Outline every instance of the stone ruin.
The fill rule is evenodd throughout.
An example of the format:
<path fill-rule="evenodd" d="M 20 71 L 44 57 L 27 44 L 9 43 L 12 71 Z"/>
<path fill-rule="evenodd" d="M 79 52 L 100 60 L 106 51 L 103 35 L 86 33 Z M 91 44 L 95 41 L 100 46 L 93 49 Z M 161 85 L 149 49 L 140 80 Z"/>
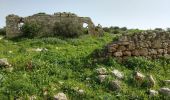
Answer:
<path fill-rule="evenodd" d="M 130 35 L 122 35 L 118 40 L 111 43 L 106 46 L 105 56 L 108 57 L 114 57 L 122 59 L 126 59 L 127 57 L 136 56 L 141 56 L 149 58 L 157 58 L 165 56 L 169 56 L 170 54 L 170 33 L 168 32 L 152 32 L 147 31 L 136 34 Z"/>
<path fill-rule="evenodd" d="M 41 31 L 45 33 L 49 33 L 49 34 L 53 32 L 53 28 L 55 24 L 55 22 L 60 22 L 62 20 L 69 20 L 76 21 L 76 22 L 81 24 L 83 28 L 84 23 L 85 24 L 87 24 L 88 32 L 90 34 L 95 34 L 93 35 L 97 34 L 96 28 L 91 19 L 92 18 L 86 17 L 80 17 L 73 13 L 68 13 L 64 12 L 62 13 L 55 13 L 52 15 L 50 15 L 43 13 L 34 14 L 34 15 L 23 18 L 24 17 L 20 17 L 16 15 L 8 15 L 6 18 L 6 37 L 9 38 L 13 38 L 18 37 L 23 35 L 20 29 L 21 29 L 22 25 L 24 25 L 24 23 L 32 23 L 32 22 L 41 24 L 42 27 L 43 25 L 43 29 Z"/>

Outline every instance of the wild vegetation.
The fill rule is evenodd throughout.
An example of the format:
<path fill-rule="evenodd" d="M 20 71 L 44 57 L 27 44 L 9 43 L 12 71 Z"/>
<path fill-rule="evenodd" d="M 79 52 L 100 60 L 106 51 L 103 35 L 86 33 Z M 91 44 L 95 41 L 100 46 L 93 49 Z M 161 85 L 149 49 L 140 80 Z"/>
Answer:
<path fill-rule="evenodd" d="M 101 37 L 94 37 L 90 35 L 83 35 L 78 38 L 49 37 L 39 38 L 21 38 L 13 40 L 9 40 L 5 38 L 0 38 L 0 58 L 7 58 L 11 66 L 9 67 L 5 67 L 1 66 L 0 75 L 0 97 L 4 100 L 20 98 L 24 99 L 28 99 L 32 96 L 36 96 L 37 99 L 53 99 L 53 96 L 59 92 L 65 93 L 70 100 L 113 100 L 117 99 L 122 100 L 139 100 L 154 99 L 158 100 L 163 99 L 168 100 L 168 97 L 161 95 L 157 95 L 151 98 L 148 93 L 149 87 L 144 83 L 141 85 L 136 84 L 132 76 L 135 70 L 139 71 L 145 75 L 152 74 L 156 81 L 156 85 L 151 89 L 157 90 L 165 85 L 163 81 L 164 80 L 170 79 L 170 59 L 168 58 L 157 59 L 153 60 L 140 57 L 130 58 L 122 63 L 118 62 L 115 58 L 111 58 L 103 60 L 100 60 L 94 57 L 93 54 L 96 50 L 99 51 L 108 43 L 112 41 L 117 39 L 119 35 L 123 34 L 125 31 L 130 33 L 135 33 L 137 30 L 128 30 L 124 28 L 123 31 L 117 29 L 119 34 L 114 34 L 106 33 Z M 124 79 L 122 80 L 121 91 L 116 91 L 111 89 L 110 82 L 117 79 L 110 72 L 115 69 L 121 71 L 124 75 Z M 99 68 L 105 68 L 109 76 L 104 82 L 100 83 L 96 70 Z M 170 84 L 165 86 L 170 88 Z M 82 93 L 78 90 L 83 90 L 83 93 Z M 30 32 L 31 35 L 35 33 Z"/>

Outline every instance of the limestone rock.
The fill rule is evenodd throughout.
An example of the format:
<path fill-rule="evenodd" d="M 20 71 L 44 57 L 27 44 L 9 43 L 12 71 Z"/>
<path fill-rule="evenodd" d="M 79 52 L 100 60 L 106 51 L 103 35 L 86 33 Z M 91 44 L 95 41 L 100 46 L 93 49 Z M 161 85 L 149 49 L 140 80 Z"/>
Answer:
<path fill-rule="evenodd" d="M 124 54 L 121 52 L 116 52 L 115 51 L 114 56 L 119 57 L 120 57 Z"/>
<path fill-rule="evenodd" d="M 157 50 L 155 49 L 150 49 L 149 51 L 151 55 L 157 55 Z"/>
<path fill-rule="evenodd" d="M 117 80 L 112 80 L 114 81 L 111 81 L 110 85 L 112 90 L 116 91 L 120 91 L 121 89 L 121 82 Z"/>
<path fill-rule="evenodd" d="M 149 85 L 148 83 L 149 87 L 154 87 L 156 83 L 152 75 L 149 75 L 148 77 Z"/>
<path fill-rule="evenodd" d="M 149 90 L 149 94 L 150 96 L 154 96 L 158 95 L 158 91 L 153 90 Z"/>
<path fill-rule="evenodd" d="M 7 58 L 3 58 L 1 59 L 0 60 L 0 67 L 10 66 L 10 64 L 8 62 Z"/>
<path fill-rule="evenodd" d="M 123 76 L 122 72 L 119 71 L 115 69 L 115 70 L 112 71 L 112 74 L 115 76 L 117 77 L 115 78 L 122 79 L 124 78 L 124 74 Z"/>
<path fill-rule="evenodd" d="M 104 82 L 107 76 L 108 75 L 98 75 L 98 76 L 100 83 Z"/>
<path fill-rule="evenodd" d="M 29 97 L 29 100 L 37 100 L 37 97 L 34 95 L 33 95 Z"/>
<path fill-rule="evenodd" d="M 84 95 L 84 90 L 80 89 L 79 88 L 78 93 L 82 95 L 83 93 Z"/>
<path fill-rule="evenodd" d="M 123 54 L 125 56 L 131 56 L 131 52 L 129 51 L 124 51 Z"/>
<path fill-rule="evenodd" d="M 96 70 L 99 75 L 103 75 L 107 74 L 107 70 L 104 68 L 100 68 L 96 69 Z"/>
<path fill-rule="evenodd" d="M 141 48 L 143 49 L 139 49 L 138 51 L 141 56 L 147 56 L 148 54 L 148 49 L 146 48 Z"/>
<path fill-rule="evenodd" d="M 68 100 L 65 94 L 63 93 L 59 93 L 55 95 L 54 96 L 54 100 Z"/>
<path fill-rule="evenodd" d="M 161 88 L 160 90 L 159 88 L 159 93 L 166 96 L 170 96 L 170 88 Z"/>
<path fill-rule="evenodd" d="M 132 53 L 133 56 L 139 56 L 140 55 L 138 51 L 139 50 L 133 50 Z"/>
<path fill-rule="evenodd" d="M 168 84 L 170 84 L 170 80 L 165 80 L 164 82 Z"/>
<path fill-rule="evenodd" d="M 142 73 L 138 72 L 135 72 L 134 75 L 134 79 L 138 82 L 142 83 L 145 77 Z"/>
<path fill-rule="evenodd" d="M 124 46 L 119 46 L 117 50 L 120 51 L 125 51 L 126 49 L 126 47 Z"/>
<path fill-rule="evenodd" d="M 152 43 L 152 48 L 159 49 L 162 47 L 162 43 L 160 39 L 156 40 L 155 39 Z"/>

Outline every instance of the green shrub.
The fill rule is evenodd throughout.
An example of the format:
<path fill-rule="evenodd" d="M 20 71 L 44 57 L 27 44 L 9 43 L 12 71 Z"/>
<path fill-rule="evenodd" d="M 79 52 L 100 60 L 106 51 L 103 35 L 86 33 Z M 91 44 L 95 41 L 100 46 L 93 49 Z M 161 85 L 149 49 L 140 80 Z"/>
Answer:
<path fill-rule="evenodd" d="M 78 23 L 78 22 L 70 20 L 63 20 L 60 22 L 56 22 L 54 28 L 54 35 L 57 35 L 65 37 L 76 37 L 80 36 L 83 32 L 83 28 L 82 28 L 81 24 Z"/>
<path fill-rule="evenodd" d="M 36 93 L 36 89 L 30 82 L 26 82 L 25 80 L 18 79 L 20 80 L 11 81 L 9 85 L 8 86 L 7 84 L 6 91 L 8 91 L 10 95 L 16 96 L 20 96 L 28 94 L 31 95 L 35 93 Z"/>
<path fill-rule="evenodd" d="M 5 35 L 6 33 L 6 28 L 4 27 L 5 28 L 0 28 L 0 35 Z"/>
<path fill-rule="evenodd" d="M 33 23 L 26 23 L 21 27 L 21 31 L 22 31 L 24 37 L 32 38 L 36 36 L 40 33 L 41 27 L 39 24 L 35 23 L 31 22 Z"/>
<path fill-rule="evenodd" d="M 141 57 L 132 57 L 134 58 L 130 58 L 125 61 L 124 60 L 124 65 L 129 68 L 132 69 L 133 69 L 136 70 L 134 69 L 147 70 L 148 71 L 153 69 L 154 67 L 155 69 L 156 64 L 153 62 L 145 58 Z"/>

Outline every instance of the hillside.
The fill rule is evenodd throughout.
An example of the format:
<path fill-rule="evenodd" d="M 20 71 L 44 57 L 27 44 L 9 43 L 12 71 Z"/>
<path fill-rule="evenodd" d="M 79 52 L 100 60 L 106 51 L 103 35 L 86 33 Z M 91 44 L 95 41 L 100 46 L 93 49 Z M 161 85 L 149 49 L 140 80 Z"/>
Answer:
<path fill-rule="evenodd" d="M 9 40 L 5 38 L 0 38 L 0 59 L 6 58 L 11 66 L 7 67 L 1 66 L 0 75 L 0 96 L 2 100 L 14 99 L 27 100 L 25 99 L 35 98 L 39 100 L 46 99 L 52 100 L 57 93 L 62 93 L 66 94 L 67 98 L 70 100 L 116 100 L 114 99 L 123 100 L 125 99 L 130 100 L 163 99 L 167 100 L 170 97 L 159 94 L 152 96 L 149 93 L 149 89 L 158 91 L 162 87 L 170 88 L 170 84 L 163 81 L 170 80 L 170 58 L 165 58 L 152 60 L 140 57 L 129 58 L 125 62 L 121 63 L 113 58 L 106 59 L 101 61 L 94 57 L 93 54 L 96 50 L 100 50 L 107 44 L 116 39 L 117 39 L 118 35 L 106 33 L 101 37 L 95 37 L 88 35 L 84 35 L 78 38 L 63 38 L 59 37 L 55 38 L 50 37 L 44 38 L 39 38 L 29 39 L 25 38 L 13 40 Z M 135 71 L 139 71 L 143 76 L 152 75 L 155 81 L 155 83 L 153 87 L 148 86 L 147 78 L 144 78 L 144 82 L 140 83 L 136 82 L 133 77 Z M 115 79 L 120 83 L 115 90 Z M 104 80 L 100 74 L 105 73 L 107 76 Z M 116 71 L 118 74 L 118 76 L 112 74 Z M 122 79 L 117 78 L 117 77 L 123 75 Z M 103 69 L 101 72 L 101 68 Z"/>

